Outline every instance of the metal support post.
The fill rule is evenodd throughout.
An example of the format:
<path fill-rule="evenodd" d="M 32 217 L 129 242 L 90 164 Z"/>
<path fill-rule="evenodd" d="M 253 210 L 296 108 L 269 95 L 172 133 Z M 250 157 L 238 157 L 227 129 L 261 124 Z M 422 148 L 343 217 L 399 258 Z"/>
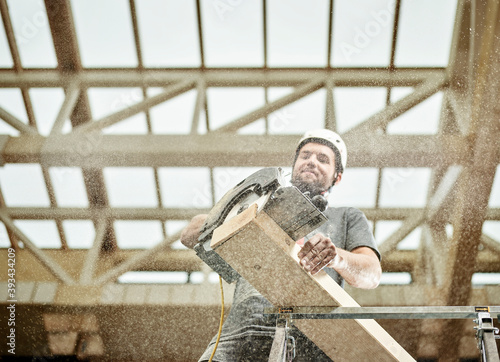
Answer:
<path fill-rule="evenodd" d="M 287 314 L 280 309 L 279 318 L 278 316 L 275 335 L 271 349 L 271 350 L 268 362 L 285 362 L 292 361 L 295 357 L 295 340 L 293 336 L 289 335 L 289 325 L 291 324 L 291 320 Z"/>
<path fill-rule="evenodd" d="M 494 335 L 499 333 L 499 329 L 493 326 L 493 320 L 488 312 L 478 312 L 478 318 L 473 321 L 479 326 L 473 328 L 476 330 L 476 337 L 478 344 L 478 348 L 481 353 L 481 361 L 486 362 L 500 362 L 498 351 L 496 345 L 495 339 L 500 337 Z"/>

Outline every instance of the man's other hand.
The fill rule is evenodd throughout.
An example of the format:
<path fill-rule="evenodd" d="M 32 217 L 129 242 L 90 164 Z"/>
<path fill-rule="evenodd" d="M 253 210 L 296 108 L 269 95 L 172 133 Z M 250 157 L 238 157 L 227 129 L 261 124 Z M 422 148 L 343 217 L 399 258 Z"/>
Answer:
<path fill-rule="evenodd" d="M 180 239 L 182 244 L 187 247 L 191 249 L 198 243 L 198 238 L 201 232 L 201 228 L 203 225 L 208 215 L 206 214 L 199 214 L 192 218 L 190 222 L 184 229 L 181 234 Z"/>

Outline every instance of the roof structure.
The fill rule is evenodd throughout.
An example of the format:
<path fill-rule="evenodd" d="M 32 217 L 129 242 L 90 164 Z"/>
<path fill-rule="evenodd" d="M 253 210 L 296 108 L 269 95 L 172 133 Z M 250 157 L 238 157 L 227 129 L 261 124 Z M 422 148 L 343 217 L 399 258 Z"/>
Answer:
<path fill-rule="evenodd" d="M 18 306 L 18 352 L 29 356 L 72 355 L 80 358 L 192 360 L 199 356 L 217 329 L 219 298 L 215 277 L 192 252 L 178 243 L 180 231 L 195 214 L 206 213 L 229 188 L 261 167 L 282 167 L 289 172 L 296 143 L 305 130 L 325 127 L 341 133 L 349 154 L 343 181 L 333 189 L 330 205 L 359 207 L 370 221 L 382 255 L 383 284 L 374 291 L 348 290 L 362 306 L 460 305 L 500 305 L 500 127 L 498 101 L 500 97 L 500 12 L 498 0 L 388 1 L 335 0 L 301 1 L 270 0 L 254 1 L 232 0 L 147 1 L 121 0 L 0 0 L 0 256 L 7 261 L 14 252 Z M 472 324 L 459 321 L 385 321 L 380 323 L 416 358 L 446 361 L 478 357 Z M 7 265 L 0 276 L 0 303 L 7 303 Z"/>

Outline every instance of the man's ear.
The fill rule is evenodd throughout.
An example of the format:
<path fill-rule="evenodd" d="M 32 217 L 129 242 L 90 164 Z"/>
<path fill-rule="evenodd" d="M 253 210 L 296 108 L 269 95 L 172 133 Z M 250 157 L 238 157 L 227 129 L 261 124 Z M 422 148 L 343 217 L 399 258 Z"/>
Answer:
<path fill-rule="evenodd" d="M 334 185 L 337 185 L 339 182 L 340 184 L 340 182 L 342 178 L 342 173 L 338 173 L 338 174 L 335 180 Z"/>

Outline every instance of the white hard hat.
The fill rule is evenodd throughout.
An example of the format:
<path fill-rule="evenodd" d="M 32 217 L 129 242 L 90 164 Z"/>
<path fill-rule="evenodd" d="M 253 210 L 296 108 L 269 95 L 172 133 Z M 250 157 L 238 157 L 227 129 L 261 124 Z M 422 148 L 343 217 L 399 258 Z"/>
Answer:
<path fill-rule="evenodd" d="M 341 137 L 336 133 L 330 130 L 326 129 L 318 129 L 312 130 L 306 132 L 300 140 L 298 144 L 297 151 L 306 143 L 310 142 L 314 142 L 316 140 L 321 143 L 325 144 L 334 150 L 338 150 L 342 167 L 341 173 L 346 168 L 347 156 L 347 149 L 345 144 Z"/>

